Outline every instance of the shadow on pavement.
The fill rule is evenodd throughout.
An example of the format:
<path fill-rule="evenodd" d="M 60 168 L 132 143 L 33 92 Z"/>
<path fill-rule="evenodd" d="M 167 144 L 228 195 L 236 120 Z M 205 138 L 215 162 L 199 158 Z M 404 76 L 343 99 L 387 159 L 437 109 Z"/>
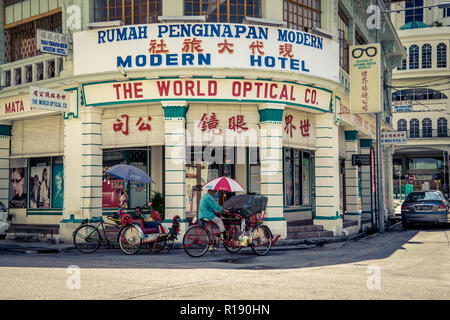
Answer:
<path fill-rule="evenodd" d="M 374 234 L 355 241 L 349 241 L 325 244 L 321 246 L 312 246 L 294 250 L 273 250 L 266 256 L 255 256 L 249 247 L 236 254 L 229 254 L 222 246 L 213 254 L 207 253 L 199 258 L 191 258 L 181 249 L 174 249 L 169 253 L 162 253 L 151 255 L 147 249 L 143 248 L 135 255 L 129 256 L 124 254 L 118 249 L 101 249 L 91 254 L 83 254 L 74 249 L 56 253 L 29 254 L 0 251 L 0 267 L 51 268 L 64 268 L 75 265 L 81 268 L 124 269 L 195 269 L 199 268 L 216 269 L 262 270 L 269 269 L 289 269 L 311 267 L 318 267 L 361 262 L 363 261 L 384 259 L 390 256 L 398 250 L 404 250 L 404 244 L 422 244 L 422 242 L 411 240 L 420 232 L 436 233 L 450 230 L 449 226 L 418 226 L 409 230 L 403 230 L 401 224 L 382 234 Z M 448 241 L 449 235 L 445 233 Z"/>

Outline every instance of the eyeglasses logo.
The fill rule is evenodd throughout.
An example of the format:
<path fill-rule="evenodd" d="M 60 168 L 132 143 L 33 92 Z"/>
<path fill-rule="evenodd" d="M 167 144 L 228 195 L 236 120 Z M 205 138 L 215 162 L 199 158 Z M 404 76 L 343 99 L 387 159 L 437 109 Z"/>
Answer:
<path fill-rule="evenodd" d="M 363 54 L 365 52 L 368 57 L 373 57 L 377 55 L 377 48 L 375 47 L 367 47 L 365 48 L 356 48 L 352 50 L 352 57 L 356 59 L 360 58 Z"/>

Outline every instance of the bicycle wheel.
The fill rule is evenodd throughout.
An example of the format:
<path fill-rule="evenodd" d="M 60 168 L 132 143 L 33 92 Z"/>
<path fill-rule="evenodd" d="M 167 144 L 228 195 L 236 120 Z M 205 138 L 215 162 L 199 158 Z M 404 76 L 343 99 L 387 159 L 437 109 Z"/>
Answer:
<path fill-rule="evenodd" d="M 234 238 L 236 235 L 236 229 L 232 230 L 231 232 L 231 230 L 227 231 L 227 232 L 230 238 L 231 237 L 233 236 L 233 239 L 232 239 L 228 241 L 223 241 L 224 248 L 230 253 L 234 254 L 238 253 L 241 249 L 242 247 L 239 245 L 235 245 L 236 239 L 234 239 Z"/>
<path fill-rule="evenodd" d="M 140 249 L 142 242 L 139 231 L 132 225 L 129 225 L 122 228 L 119 233 L 119 245 L 121 249 L 124 253 L 128 255 L 132 255 L 138 252 Z"/>
<path fill-rule="evenodd" d="M 272 242 L 272 234 L 270 230 L 267 226 L 263 225 L 258 225 L 252 230 L 251 243 L 251 247 L 254 253 L 258 255 L 263 256 L 267 254 L 271 248 Z"/>
<path fill-rule="evenodd" d="M 73 241 L 75 246 L 80 252 L 85 253 L 92 253 L 96 251 L 100 247 L 101 241 L 101 235 L 95 227 L 91 225 L 81 225 L 74 231 L 73 236 Z"/>
<path fill-rule="evenodd" d="M 184 234 L 183 239 L 183 247 L 185 251 L 189 256 L 194 257 L 199 257 L 203 255 L 207 252 L 208 248 L 211 243 L 211 237 L 209 231 L 200 227 L 200 226 L 195 225 L 188 228 Z"/>

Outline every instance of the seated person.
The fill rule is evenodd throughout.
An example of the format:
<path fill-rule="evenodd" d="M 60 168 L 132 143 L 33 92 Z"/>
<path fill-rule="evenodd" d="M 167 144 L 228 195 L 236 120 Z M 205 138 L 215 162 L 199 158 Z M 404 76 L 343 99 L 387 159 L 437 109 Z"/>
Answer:
<path fill-rule="evenodd" d="M 142 213 L 142 209 L 141 207 L 137 207 L 135 208 L 135 212 L 133 218 L 133 219 L 137 220 L 141 220 L 144 227 L 145 228 L 159 228 L 160 223 L 158 222 L 153 221 L 149 221 L 147 215 Z"/>

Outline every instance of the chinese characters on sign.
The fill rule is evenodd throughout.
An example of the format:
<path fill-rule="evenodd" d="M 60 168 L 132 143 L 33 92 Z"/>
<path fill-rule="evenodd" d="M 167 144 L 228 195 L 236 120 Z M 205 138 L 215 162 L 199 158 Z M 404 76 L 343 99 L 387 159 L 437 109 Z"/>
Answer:
<path fill-rule="evenodd" d="M 113 124 L 113 131 L 116 132 L 120 132 L 124 135 L 128 135 L 129 133 L 129 116 L 126 114 L 122 114 L 120 118 L 117 118 Z M 145 121 L 141 115 L 136 123 L 136 126 L 138 126 L 138 130 L 141 131 L 151 131 L 151 127 L 149 123 L 152 119 L 150 116 L 146 117 L 148 119 L 146 120 Z"/>
<path fill-rule="evenodd" d="M 220 135 L 223 130 L 218 127 L 220 122 L 217 118 L 215 113 L 213 113 L 208 117 L 207 113 L 203 113 L 202 117 L 197 126 L 202 132 L 208 131 L 208 133 L 210 132 L 214 135 Z M 228 118 L 228 129 L 235 132 L 239 134 L 243 132 L 248 130 L 248 127 L 245 127 L 246 123 L 244 119 L 244 115 L 237 115 Z"/>
<path fill-rule="evenodd" d="M 289 134 L 291 139 L 293 136 L 293 130 L 296 130 L 297 128 L 294 124 L 294 119 L 292 115 L 286 115 L 285 118 L 285 122 L 284 131 L 288 134 Z M 311 126 L 309 120 L 310 119 L 303 120 L 303 119 L 299 121 L 299 123 L 300 133 L 302 137 L 309 137 L 310 135 L 309 130 Z"/>
<path fill-rule="evenodd" d="M 69 94 L 64 91 L 54 90 L 45 88 L 41 88 L 30 86 L 30 107 L 37 109 L 42 109 L 54 111 L 67 111 L 68 107 L 69 99 Z"/>
<path fill-rule="evenodd" d="M 387 145 L 406 144 L 407 142 L 407 132 L 405 131 L 399 131 L 395 132 L 382 132 L 381 135 L 381 144 L 383 145 Z"/>

